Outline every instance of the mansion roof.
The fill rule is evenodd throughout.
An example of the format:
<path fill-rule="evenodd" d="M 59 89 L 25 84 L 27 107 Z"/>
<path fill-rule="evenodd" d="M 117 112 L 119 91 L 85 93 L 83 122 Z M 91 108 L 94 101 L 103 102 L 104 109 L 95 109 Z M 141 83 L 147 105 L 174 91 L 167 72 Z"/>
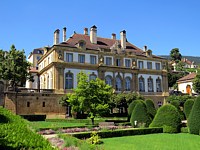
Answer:
<path fill-rule="evenodd" d="M 85 42 L 85 46 L 86 50 L 93 50 L 100 51 L 102 49 L 112 50 L 114 48 L 119 46 L 120 48 L 120 40 L 115 39 L 111 39 L 107 38 L 97 37 L 97 44 L 94 44 L 90 42 L 90 36 L 88 35 L 83 34 L 79 34 L 75 33 L 66 41 L 58 44 L 56 45 L 67 47 L 77 48 L 77 44 L 81 41 L 83 41 Z M 126 40 L 126 47 L 125 52 L 131 54 L 137 55 L 138 56 L 147 57 L 146 54 L 146 52 L 137 47 Z M 158 56 L 152 55 L 153 58 L 157 58 L 164 59 L 164 58 Z"/>

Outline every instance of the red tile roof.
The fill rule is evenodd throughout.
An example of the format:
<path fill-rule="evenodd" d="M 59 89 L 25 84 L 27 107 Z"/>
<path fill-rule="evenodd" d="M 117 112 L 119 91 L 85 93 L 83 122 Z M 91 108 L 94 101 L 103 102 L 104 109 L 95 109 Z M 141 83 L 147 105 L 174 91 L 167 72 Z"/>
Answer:
<path fill-rule="evenodd" d="M 97 44 L 92 44 L 90 41 L 90 36 L 88 35 L 82 34 L 78 34 L 76 33 L 71 36 L 66 42 L 63 42 L 57 45 L 62 46 L 63 46 L 75 48 L 77 43 L 82 40 L 86 42 L 86 49 L 89 50 L 95 50 L 99 51 L 101 49 L 111 49 L 111 48 L 117 41 L 120 45 L 120 40 L 105 38 L 97 37 Z M 126 52 L 130 52 L 136 55 L 146 57 L 146 55 L 144 51 L 132 44 L 127 41 L 126 44 Z M 157 58 L 164 59 L 161 57 L 157 57 L 159 56 L 152 55 L 153 58 Z"/>
<path fill-rule="evenodd" d="M 179 79 L 177 82 L 189 81 L 194 79 L 196 77 L 196 73 L 192 72 L 194 73 L 191 73 Z"/>

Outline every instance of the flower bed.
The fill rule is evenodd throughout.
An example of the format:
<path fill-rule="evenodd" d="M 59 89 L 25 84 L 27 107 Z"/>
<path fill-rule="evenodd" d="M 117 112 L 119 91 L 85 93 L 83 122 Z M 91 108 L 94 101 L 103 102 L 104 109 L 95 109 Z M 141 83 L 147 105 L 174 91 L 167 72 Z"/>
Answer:
<path fill-rule="evenodd" d="M 47 135 L 61 133 L 69 133 L 84 132 L 96 131 L 107 130 L 111 130 L 122 129 L 131 128 L 131 126 L 109 126 L 105 127 L 100 127 L 86 128 L 88 127 L 80 128 L 73 128 L 59 129 L 57 130 L 47 129 L 39 131 L 38 133 L 42 135 Z"/>

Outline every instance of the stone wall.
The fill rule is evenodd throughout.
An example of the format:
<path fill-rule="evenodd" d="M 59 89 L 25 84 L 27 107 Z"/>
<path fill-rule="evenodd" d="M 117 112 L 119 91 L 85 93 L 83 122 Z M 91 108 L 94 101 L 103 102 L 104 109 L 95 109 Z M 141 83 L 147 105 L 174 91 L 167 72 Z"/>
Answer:
<path fill-rule="evenodd" d="M 4 107 L 10 110 L 14 113 L 20 115 L 41 115 L 54 116 L 52 115 L 59 116 L 63 116 L 64 118 L 66 111 L 66 107 L 64 107 L 60 104 L 59 103 L 59 98 L 64 95 L 63 94 L 59 94 L 43 93 L 31 93 L 25 92 L 27 93 L 19 92 L 21 93 L 10 92 L 6 92 L 5 96 L 5 100 Z"/>

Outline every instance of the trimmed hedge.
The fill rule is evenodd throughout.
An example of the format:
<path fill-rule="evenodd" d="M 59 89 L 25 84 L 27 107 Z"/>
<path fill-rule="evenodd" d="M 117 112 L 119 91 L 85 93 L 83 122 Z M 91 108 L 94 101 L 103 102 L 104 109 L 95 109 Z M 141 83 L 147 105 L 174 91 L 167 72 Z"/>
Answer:
<path fill-rule="evenodd" d="M 181 120 L 185 120 L 185 116 L 183 112 L 182 110 L 181 112 L 180 106 L 180 102 L 177 100 L 175 100 L 169 103 L 176 107 L 180 115 Z"/>
<path fill-rule="evenodd" d="M 200 129 L 200 95 L 195 101 L 189 116 L 188 122 L 189 132 L 192 134 L 197 134 L 198 136 Z"/>
<path fill-rule="evenodd" d="M 155 115 L 154 119 L 150 125 L 150 127 L 166 127 L 166 131 L 165 129 L 163 130 L 168 133 L 180 132 L 180 128 L 181 122 L 180 115 L 176 107 L 170 104 L 168 104 L 161 106 L 158 110 L 156 116 Z"/>
<path fill-rule="evenodd" d="M 194 105 L 194 100 L 192 99 L 188 99 L 184 104 L 184 113 L 187 119 L 189 118 L 189 115 L 192 109 L 193 103 Z"/>
<path fill-rule="evenodd" d="M 100 131 L 96 133 L 102 138 L 106 138 L 117 137 L 126 136 L 139 135 L 150 134 L 159 133 L 163 133 L 163 128 L 133 128 L 129 129 L 125 129 L 127 130 L 121 129 L 120 129 L 112 131 Z M 90 138 L 91 134 L 91 132 L 85 132 L 83 133 L 76 133 L 70 134 L 73 136 L 77 138 L 82 139 Z"/>
<path fill-rule="evenodd" d="M 151 122 L 151 119 L 147 112 L 146 105 L 142 102 L 138 103 L 137 103 L 132 113 L 130 121 L 132 126 L 134 127 L 137 126 L 135 127 L 145 126 L 143 127 L 148 127 Z M 135 125 L 135 121 L 137 121 L 137 124 Z"/>
<path fill-rule="evenodd" d="M 45 121 L 46 117 L 46 115 L 22 115 L 20 116 L 29 121 Z"/>
<path fill-rule="evenodd" d="M 37 133 L 32 132 L 29 128 L 27 124 L 27 121 L 23 119 L 19 116 L 17 116 L 13 114 L 9 111 L 1 107 L 0 108 L 0 116 L 1 116 L 0 120 L 3 118 L 4 121 L 0 123 L 0 149 L 38 149 L 53 150 L 53 149 L 49 142 L 42 137 L 42 136 L 37 134 Z"/>
<path fill-rule="evenodd" d="M 130 120 L 132 113 L 136 105 L 137 104 L 144 101 L 140 100 L 135 100 L 131 102 L 128 107 L 128 122 Z"/>
<path fill-rule="evenodd" d="M 147 110 L 147 112 L 150 116 L 152 120 L 156 114 L 156 111 L 154 103 L 151 99 L 147 99 L 145 102 Z"/>

